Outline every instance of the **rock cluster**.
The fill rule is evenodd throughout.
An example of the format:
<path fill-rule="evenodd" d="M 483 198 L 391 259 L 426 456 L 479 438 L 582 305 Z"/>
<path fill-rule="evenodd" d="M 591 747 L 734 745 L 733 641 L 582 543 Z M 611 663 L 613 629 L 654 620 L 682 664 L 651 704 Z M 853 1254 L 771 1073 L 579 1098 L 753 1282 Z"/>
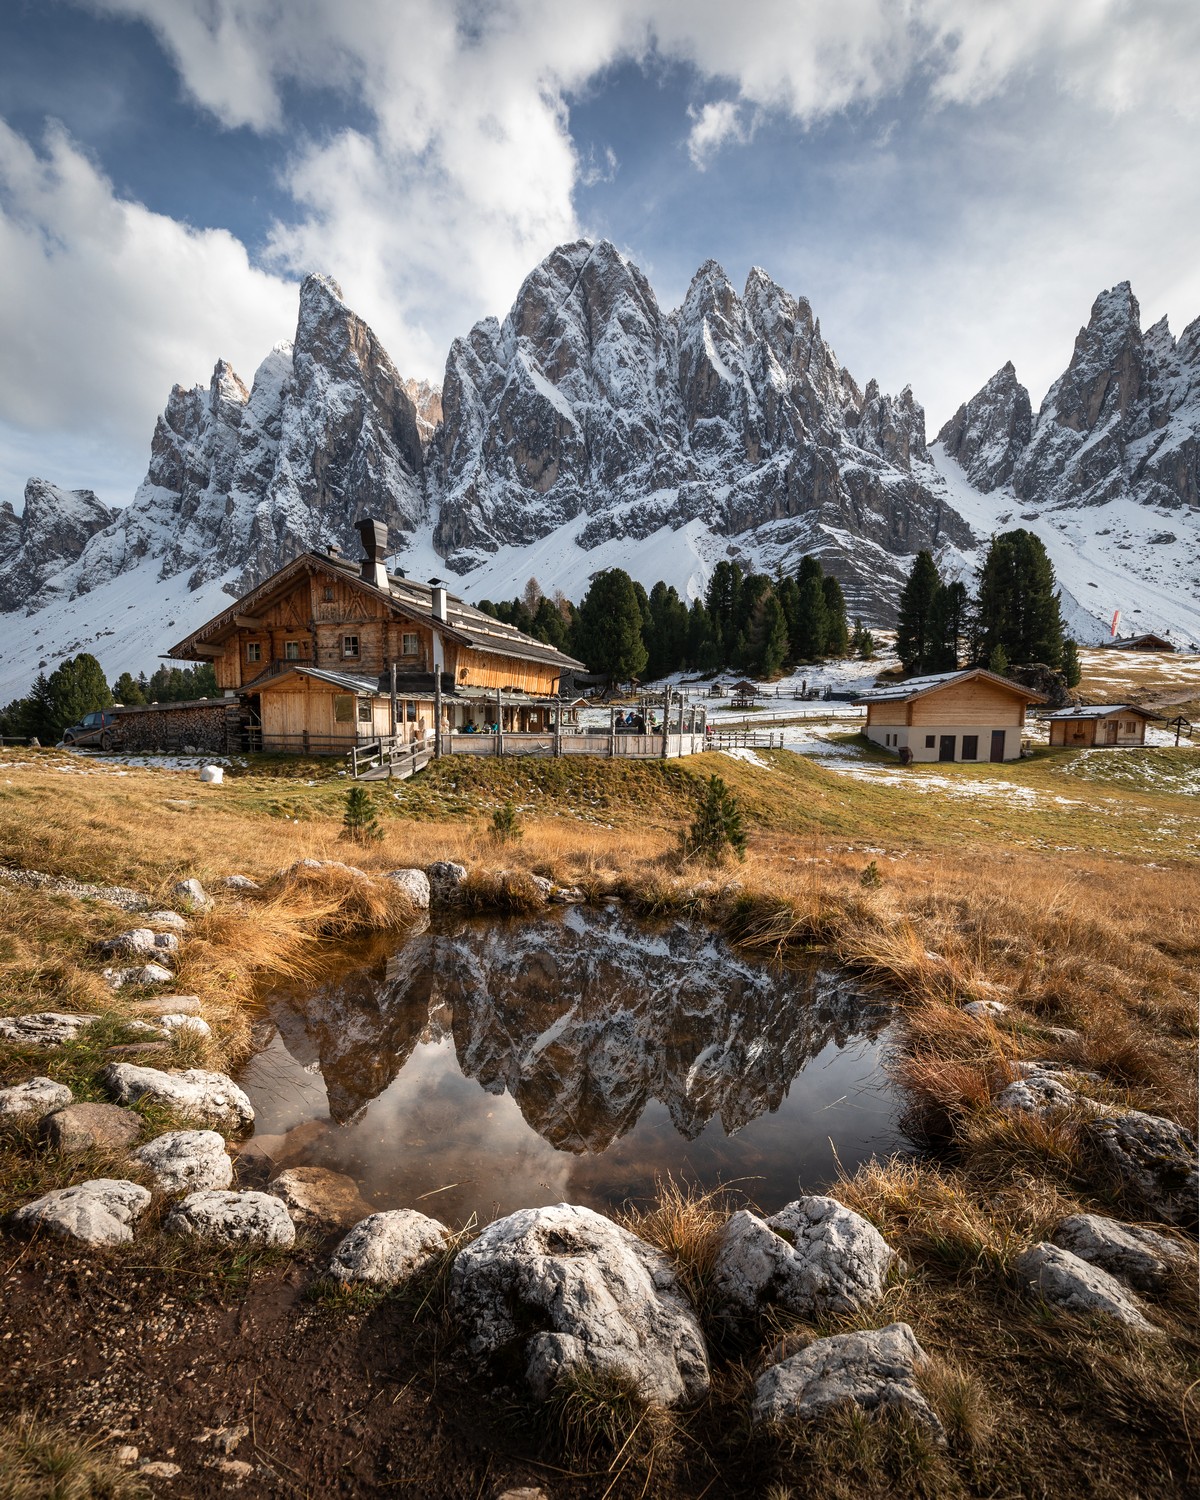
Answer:
<path fill-rule="evenodd" d="M 223 1073 L 194 1069 L 170 1072 L 123 1063 L 109 1064 L 102 1074 L 103 1082 L 121 1103 L 132 1103 L 146 1099 L 168 1107 L 180 1114 L 198 1121 L 223 1124 L 235 1128 L 246 1128 L 254 1122 L 254 1110 L 244 1092 Z"/>

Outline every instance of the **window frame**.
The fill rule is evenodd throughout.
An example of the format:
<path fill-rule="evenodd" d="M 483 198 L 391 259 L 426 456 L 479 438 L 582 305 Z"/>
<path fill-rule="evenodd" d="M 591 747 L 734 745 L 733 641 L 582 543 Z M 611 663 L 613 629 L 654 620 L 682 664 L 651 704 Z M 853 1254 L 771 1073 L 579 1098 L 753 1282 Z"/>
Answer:
<path fill-rule="evenodd" d="M 333 698 L 333 720 L 335 724 L 351 724 L 355 723 L 354 694 L 335 694 Z"/>
<path fill-rule="evenodd" d="M 406 657 L 417 657 L 420 653 L 420 633 L 416 631 L 404 631 L 401 635 L 401 656 Z M 413 643 L 410 648 L 409 642 Z"/>
<path fill-rule="evenodd" d="M 358 660 L 360 656 L 360 636 L 356 633 L 348 633 L 342 635 L 342 659 Z"/>
<path fill-rule="evenodd" d="M 364 723 L 369 724 L 373 723 L 373 708 L 372 701 L 367 698 L 357 698 L 356 721 L 359 725 Z"/>
<path fill-rule="evenodd" d="M 284 642 L 284 659 L 288 661 L 299 661 L 301 658 L 301 652 L 300 648 L 301 644 L 299 640 L 289 640 Z"/>
<path fill-rule="evenodd" d="M 262 643 L 258 641 L 248 641 L 245 643 L 246 659 L 247 663 L 254 664 L 262 663 Z"/>

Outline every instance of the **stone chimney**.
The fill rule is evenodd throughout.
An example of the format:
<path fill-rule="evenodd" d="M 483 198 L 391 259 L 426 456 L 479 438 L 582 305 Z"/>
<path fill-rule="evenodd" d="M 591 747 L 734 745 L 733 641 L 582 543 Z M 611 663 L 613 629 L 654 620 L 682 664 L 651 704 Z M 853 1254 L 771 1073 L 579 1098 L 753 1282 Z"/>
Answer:
<path fill-rule="evenodd" d="M 387 551 L 387 527 L 384 522 L 368 518 L 359 523 L 358 530 L 361 537 L 365 555 L 360 566 L 360 574 L 363 580 L 385 593 L 389 591 L 385 559 Z"/>

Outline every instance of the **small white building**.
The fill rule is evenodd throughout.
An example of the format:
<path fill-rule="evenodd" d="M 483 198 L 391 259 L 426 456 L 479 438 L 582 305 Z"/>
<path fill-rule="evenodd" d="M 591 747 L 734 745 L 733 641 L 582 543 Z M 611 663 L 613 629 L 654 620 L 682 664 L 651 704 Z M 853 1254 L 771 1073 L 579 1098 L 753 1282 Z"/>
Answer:
<path fill-rule="evenodd" d="M 916 678 L 871 690 L 859 700 L 867 708 L 866 735 L 872 742 L 912 761 L 1006 761 L 1020 757 L 1027 706 L 1046 702 L 1043 695 L 980 667 Z"/>

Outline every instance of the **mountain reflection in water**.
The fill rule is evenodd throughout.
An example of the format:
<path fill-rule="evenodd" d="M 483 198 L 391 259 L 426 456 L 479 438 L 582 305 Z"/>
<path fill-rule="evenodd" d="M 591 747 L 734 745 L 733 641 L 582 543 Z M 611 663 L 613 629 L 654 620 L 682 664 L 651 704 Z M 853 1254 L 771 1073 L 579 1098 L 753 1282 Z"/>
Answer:
<path fill-rule="evenodd" d="M 834 1175 L 834 1147 L 844 1167 L 898 1144 L 893 1101 L 879 1070 L 883 1016 L 842 976 L 822 967 L 787 968 L 750 962 L 709 929 L 681 922 L 658 926 L 638 924 L 616 908 L 571 908 L 539 920 L 448 921 L 409 937 L 396 953 L 316 988 L 272 996 L 267 1014 L 277 1033 L 241 1078 L 258 1112 L 256 1145 L 280 1165 L 318 1164 L 349 1173 L 377 1208 L 410 1205 L 427 1194 L 429 1211 L 452 1219 L 569 1197 L 601 1208 L 652 1192 L 655 1176 L 668 1172 L 711 1186 L 735 1179 L 766 1208 Z"/>

